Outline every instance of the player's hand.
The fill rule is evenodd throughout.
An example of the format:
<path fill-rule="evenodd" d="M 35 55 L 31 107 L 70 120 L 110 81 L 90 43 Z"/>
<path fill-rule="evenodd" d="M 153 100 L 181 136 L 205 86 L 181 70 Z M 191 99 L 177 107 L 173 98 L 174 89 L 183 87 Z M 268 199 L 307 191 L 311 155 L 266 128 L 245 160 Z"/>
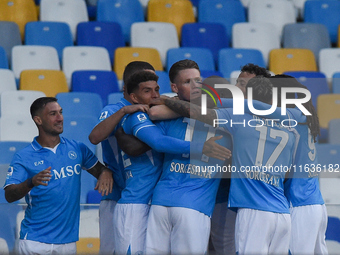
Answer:
<path fill-rule="evenodd" d="M 205 142 L 204 144 L 202 153 L 209 157 L 212 157 L 223 161 L 230 158 L 232 155 L 230 150 L 216 143 L 216 140 L 218 140 L 222 138 L 224 136 L 215 136 L 217 137 L 212 137 Z"/>
<path fill-rule="evenodd" d="M 135 105 L 130 105 L 122 107 L 124 108 L 124 112 L 125 114 L 129 114 L 139 111 L 147 112 L 149 110 L 149 106 L 144 104 L 133 104 Z"/>
<path fill-rule="evenodd" d="M 98 191 L 102 196 L 107 195 L 112 192 L 113 184 L 113 179 L 111 170 L 105 169 L 100 175 L 94 189 Z"/>
<path fill-rule="evenodd" d="M 33 176 L 32 180 L 32 184 L 35 186 L 44 185 L 42 186 L 47 186 L 52 176 L 51 173 L 51 167 L 48 167 L 48 168 L 40 172 L 34 176 Z"/>

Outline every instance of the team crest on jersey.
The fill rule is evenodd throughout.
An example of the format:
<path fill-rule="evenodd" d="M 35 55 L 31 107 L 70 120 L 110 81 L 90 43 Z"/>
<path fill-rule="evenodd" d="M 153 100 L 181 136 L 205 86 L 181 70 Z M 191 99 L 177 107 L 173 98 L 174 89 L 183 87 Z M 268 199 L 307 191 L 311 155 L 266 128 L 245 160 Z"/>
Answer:
<path fill-rule="evenodd" d="M 72 159 L 76 159 L 77 158 L 77 154 L 73 151 L 69 151 L 68 154 L 69 158 Z"/>
<path fill-rule="evenodd" d="M 34 163 L 35 167 L 36 166 L 44 164 L 44 160 L 39 161 L 35 162 Z"/>
<path fill-rule="evenodd" d="M 140 113 L 142 114 L 138 114 L 137 117 L 139 121 L 143 121 L 147 119 L 147 118 L 144 113 Z"/>
<path fill-rule="evenodd" d="M 10 165 L 7 173 L 7 177 L 5 178 L 9 179 L 12 175 L 14 170 L 12 166 L 11 167 Z"/>
<path fill-rule="evenodd" d="M 99 119 L 102 120 L 107 118 L 108 112 L 109 111 L 105 111 L 103 112 L 102 112 Z"/>

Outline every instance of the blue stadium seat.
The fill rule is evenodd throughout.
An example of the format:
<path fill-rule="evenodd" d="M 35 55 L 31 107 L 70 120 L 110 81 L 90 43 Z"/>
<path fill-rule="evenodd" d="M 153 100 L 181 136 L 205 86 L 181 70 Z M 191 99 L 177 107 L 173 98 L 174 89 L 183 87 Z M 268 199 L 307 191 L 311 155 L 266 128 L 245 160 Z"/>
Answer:
<path fill-rule="evenodd" d="M 340 219 L 336 217 L 329 216 L 328 219 L 328 223 L 326 233 L 326 240 L 332 240 L 340 243 Z"/>
<path fill-rule="evenodd" d="M 97 190 L 89 190 L 87 194 L 87 199 L 86 203 L 91 204 L 99 204 L 101 200 L 102 196 Z"/>
<path fill-rule="evenodd" d="M 130 28 L 133 22 L 144 22 L 144 12 L 143 8 L 141 4 L 138 0 L 127 0 L 123 1 L 119 0 L 98 0 L 97 7 L 97 21 L 107 21 L 116 22 L 121 25 L 125 40 L 126 44 L 130 42 Z"/>
<path fill-rule="evenodd" d="M 20 208 L 18 205 L 11 205 L 7 204 L 4 206 L 5 205 L 0 205 L 0 213 L 1 223 L 0 234 L 0 238 L 2 238 L 6 241 L 8 248 L 8 249 L 11 253 L 14 252 L 16 238 L 16 233 L 15 229 L 16 223 L 16 215 Z"/>
<path fill-rule="evenodd" d="M 163 71 L 156 71 L 157 76 L 158 74 L 159 80 L 158 78 L 158 83 L 160 87 L 159 93 L 161 94 L 166 93 L 172 92 L 170 82 L 170 80 L 167 72 Z"/>
<path fill-rule="evenodd" d="M 116 48 L 125 46 L 125 43 L 123 33 L 120 24 L 115 22 L 106 22 L 93 21 L 89 22 L 83 22 L 78 24 L 77 29 L 77 37 L 76 41 L 77 45 L 82 46 L 96 46 L 105 47 L 108 51 L 110 56 L 111 64 L 113 64 L 114 54 Z"/>
<path fill-rule="evenodd" d="M 0 152 L 1 150 L 0 157 L 0 164 L 10 164 L 15 153 L 20 150 L 29 145 L 30 144 L 29 142 L 11 141 L 0 141 Z"/>
<path fill-rule="evenodd" d="M 200 71 L 202 79 L 209 78 L 207 77 L 213 76 L 217 76 L 224 77 L 222 73 L 219 71 L 212 71 L 202 70 Z"/>
<path fill-rule="evenodd" d="M 0 46 L 0 68 L 7 69 L 9 68 L 7 55 L 4 48 Z"/>
<path fill-rule="evenodd" d="M 313 106 L 317 109 L 317 97 L 321 94 L 329 94 L 330 92 L 327 81 L 326 77 L 323 73 L 319 72 L 285 72 L 284 74 L 292 76 L 296 78 L 300 83 L 304 85 L 309 89 L 311 93 Z"/>
<path fill-rule="evenodd" d="M 115 92 L 117 93 L 112 93 L 108 95 L 108 104 L 115 104 L 119 102 L 122 97 L 123 99 L 123 92 Z"/>
<path fill-rule="evenodd" d="M 214 58 L 211 50 L 207 48 L 185 47 L 180 47 L 182 48 L 177 48 L 169 49 L 167 52 L 167 57 L 166 70 L 169 72 L 170 69 L 173 64 L 179 60 L 188 59 L 195 61 L 198 65 L 200 69 L 200 70 L 204 70 L 215 71 L 215 67 Z M 185 37 L 184 33 L 181 38 Z"/>
<path fill-rule="evenodd" d="M 89 191 L 94 190 L 94 188 L 96 184 L 97 181 L 96 178 L 86 171 L 83 170 L 81 174 L 81 189 L 80 200 L 80 204 L 86 204 L 87 202 L 87 195 Z"/>
<path fill-rule="evenodd" d="M 246 11 L 241 2 L 239 1 L 217 0 L 200 0 L 198 8 L 198 22 L 207 22 L 220 23 L 224 25 L 226 29 L 227 35 L 230 41 L 232 34 L 232 28 L 233 24 L 242 22 L 246 22 Z"/>
<path fill-rule="evenodd" d="M 336 72 L 338 73 L 334 73 L 332 79 L 332 91 L 333 93 L 337 93 L 340 94 L 340 72 Z"/>
<path fill-rule="evenodd" d="M 27 22 L 25 30 L 25 45 L 33 45 L 52 46 L 57 50 L 59 58 L 61 64 L 62 58 L 63 49 L 68 46 L 73 46 L 73 40 L 71 30 L 68 24 L 63 22 L 56 22 L 40 21 L 35 22 Z"/>
<path fill-rule="evenodd" d="M 183 47 L 199 47 L 206 48 L 210 49 L 214 57 L 215 63 L 217 63 L 219 50 L 223 48 L 228 48 L 230 44 L 230 36 L 228 36 L 223 25 L 218 23 L 212 23 L 202 22 L 200 23 L 192 23 L 184 24 L 182 28 L 181 45 Z"/>
<path fill-rule="evenodd" d="M 340 1 L 318 0 L 320 1 L 306 1 L 304 7 L 304 22 L 309 23 L 319 23 L 325 25 L 328 29 L 330 37 L 332 43 L 336 43 L 338 36 L 338 26 L 340 23 Z"/>
<path fill-rule="evenodd" d="M 233 71 L 240 70 L 242 66 L 247 65 L 245 64 L 252 63 L 258 65 L 265 68 L 266 67 L 263 56 L 261 52 L 261 51 L 254 49 L 249 49 L 229 48 L 225 48 L 227 49 L 222 49 L 219 51 L 218 64 L 218 70 L 222 73 L 225 78 L 228 78 L 232 77 L 230 76 Z"/>
<path fill-rule="evenodd" d="M 120 91 L 116 74 L 112 71 L 101 71 L 92 70 L 88 71 L 77 71 L 73 72 L 72 77 L 72 92 L 90 92 L 99 94 L 103 102 L 103 106 L 107 105 L 107 95 L 111 93 L 118 92 Z"/>
<path fill-rule="evenodd" d="M 317 153 L 318 157 L 319 164 L 323 165 L 334 164 L 332 165 L 339 164 L 340 150 L 340 144 L 332 144 L 324 143 L 322 144 L 316 144 Z"/>
<path fill-rule="evenodd" d="M 316 61 L 318 61 L 319 55 L 319 51 L 323 48 L 330 48 L 331 44 L 330 37 L 326 26 L 322 24 L 310 23 L 294 23 L 292 24 L 288 24 L 284 26 L 283 31 L 283 48 L 300 48 L 309 49 L 313 51 Z"/>
<path fill-rule="evenodd" d="M 56 96 L 60 105 L 63 109 L 63 113 L 64 117 L 78 116 L 82 115 L 82 116 L 86 115 L 87 116 L 98 118 L 99 115 L 103 107 L 102 100 L 98 94 L 89 92 L 70 92 L 66 93 L 58 93 Z"/>

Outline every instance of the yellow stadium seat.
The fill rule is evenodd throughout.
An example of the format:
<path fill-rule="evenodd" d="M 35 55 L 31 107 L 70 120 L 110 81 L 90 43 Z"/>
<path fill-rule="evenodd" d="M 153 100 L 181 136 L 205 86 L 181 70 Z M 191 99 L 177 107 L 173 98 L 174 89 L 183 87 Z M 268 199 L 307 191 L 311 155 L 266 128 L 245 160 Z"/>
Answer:
<path fill-rule="evenodd" d="M 76 242 L 77 248 L 77 254 L 99 254 L 100 243 L 100 239 L 98 238 L 80 238 L 78 242 Z"/>
<path fill-rule="evenodd" d="M 187 0 L 150 0 L 148 4 L 147 15 L 147 20 L 155 22 L 166 22 L 174 24 L 177 30 L 178 36 L 180 39 L 181 29 L 183 24 L 187 23 L 191 23 L 195 22 L 195 18 L 193 8 L 191 1 Z"/>
<path fill-rule="evenodd" d="M 270 51 L 269 58 L 269 70 L 276 74 L 281 74 L 285 72 L 292 71 L 318 71 L 314 54 L 311 50 L 307 49 L 296 49 L 287 48 L 283 49 L 274 49 Z"/>
<path fill-rule="evenodd" d="M 32 90 L 45 92 L 46 96 L 55 97 L 57 93 L 64 92 L 69 92 L 67 81 L 65 75 L 62 71 L 54 70 L 25 70 L 21 72 L 20 79 L 20 84 L 19 86 L 20 90 Z"/>
<path fill-rule="evenodd" d="M 339 119 L 340 117 L 340 94 L 323 94 L 318 96 L 317 101 L 317 112 L 319 119 L 320 127 L 325 129 L 328 128 L 329 122 L 330 120 L 335 119 Z"/>
<path fill-rule="evenodd" d="M 155 49 L 154 48 L 132 47 L 121 47 L 116 49 L 115 54 L 114 64 L 114 68 L 113 68 L 119 80 L 123 80 L 123 73 L 126 66 L 128 64 L 133 61 L 145 61 L 151 64 L 155 69 L 159 71 L 163 71 L 163 67 L 161 59 L 159 52 Z"/>
<path fill-rule="evenodd" d="M 35 4 L 34 0 L 4 0 L 0 1 L 0 21 L 11 21 L 17 23 L 19 27 L 21 35 L 22 41 L 24 38 L 24 34 L 25 26 L 27 22 L 36 21 L 38 20 L 38 17 L 37 8 Z"/>

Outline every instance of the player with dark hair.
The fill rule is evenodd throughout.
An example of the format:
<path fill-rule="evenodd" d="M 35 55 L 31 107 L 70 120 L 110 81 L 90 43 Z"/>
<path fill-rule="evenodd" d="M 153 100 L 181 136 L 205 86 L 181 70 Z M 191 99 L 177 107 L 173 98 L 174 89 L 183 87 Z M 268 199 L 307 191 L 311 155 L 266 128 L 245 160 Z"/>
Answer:
<path fill-rule="evenodd" d="M 30 145 L 15 154 L 9 168 L 5 185 L 5 197 L 8 202 L 13 202 L 24 197 L 28 205 L 21 225 L 19 247 L 19 254 L 46 254 L 47 251 L 54 254 L 76 254 L 76 242 L 79 238 L 80 198 L 80 183 L 82 167 L 99 180 L 95 188 L 105 196 L 111 191 L 113 182 L 111 171 L 101 164 L 96 157 L 87 146 L 80 142 L 70 140 L 60 136 L 63 131 L 63 120 L 62 109 L 54 97 L 43 97 L 35 100 L 30 109 L 32 118 L 38 128 L 39 134 Z"/>

